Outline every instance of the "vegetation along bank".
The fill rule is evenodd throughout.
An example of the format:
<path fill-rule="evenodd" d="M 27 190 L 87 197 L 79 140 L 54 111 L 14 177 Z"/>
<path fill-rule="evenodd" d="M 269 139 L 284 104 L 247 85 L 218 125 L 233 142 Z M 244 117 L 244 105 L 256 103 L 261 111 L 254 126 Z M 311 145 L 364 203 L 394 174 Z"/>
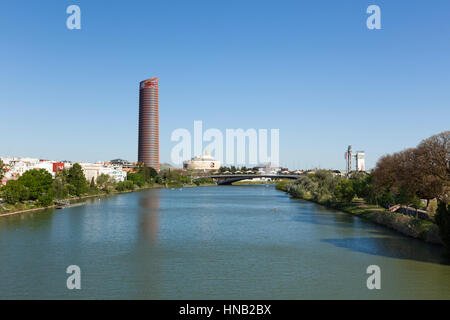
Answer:
<path fill-rule="evenodd" d="M 312 174 L 306 175 L 295 181 L 282 180 L 277 185 L 277 189 L 284 191 L 296 198 L 307 200 L 350 213 L 396 230 L 406 235 L 433 243 L 443 244 L 450 252 L 450 225 L 449 194 L 450 177 L 449 152 L 450 130 L 424 140 L 416 147 L 382 157 L 377 163 L 375 168 L 371 173 L 359 172 L 352 172 L 344 177 L 336 174 L 332 171 L 319 170 Z"/>

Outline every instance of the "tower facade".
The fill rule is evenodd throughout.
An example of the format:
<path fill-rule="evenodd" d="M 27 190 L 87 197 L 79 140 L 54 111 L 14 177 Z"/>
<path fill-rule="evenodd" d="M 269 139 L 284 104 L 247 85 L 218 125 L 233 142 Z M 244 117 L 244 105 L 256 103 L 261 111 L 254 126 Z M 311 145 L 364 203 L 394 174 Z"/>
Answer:
<path fill-rule="evenodd" d="M 352 169 L 352 146 L 350 145 L 349 144 L 347 152 L 345 154 L 347 171 L 347 175 L 349 175 Z"/>
<path fill-rule="evenodd" d="M 159 172 L 159 93 L 159 82 L 157 76 L 140 82 L 139 91 L 139 122 L 138 145 L 138 162 L 142 163 L 146 166 L 152 167 Z"/>

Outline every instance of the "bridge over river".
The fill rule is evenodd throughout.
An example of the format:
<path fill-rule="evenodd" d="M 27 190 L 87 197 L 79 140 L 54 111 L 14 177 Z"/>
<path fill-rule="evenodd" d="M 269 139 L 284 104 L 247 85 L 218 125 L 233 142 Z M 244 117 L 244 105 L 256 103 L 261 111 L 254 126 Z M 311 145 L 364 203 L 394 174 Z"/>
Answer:
<path fill-rule="evenodd" d="M 215 180 L 218 185 L 230 185 L 234 182 L 249 179 L 261 178 L 282 179 L 290 179 L 295 180 L 302 176 L 301 175 L 295 174 L 217 174 L 215 175 L 211 175 L 199 177 L 196 177 L 196 179 L 201 178 L 211 178 Z"/>

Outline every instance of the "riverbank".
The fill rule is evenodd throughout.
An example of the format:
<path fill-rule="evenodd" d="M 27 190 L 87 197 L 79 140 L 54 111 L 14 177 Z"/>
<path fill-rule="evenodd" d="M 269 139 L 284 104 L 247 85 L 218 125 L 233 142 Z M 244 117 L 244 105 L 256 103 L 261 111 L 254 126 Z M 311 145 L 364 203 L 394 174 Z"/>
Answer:
<path fill-rule="evenodd" d="M 32 202 L 22 203 L 12 206 L 11 204 L 8 209 L 14 211 L 5 212 L 4 207 L 0 209 L 0 218 L 13 215 L 24 213 L 40 211 L 48 209 L 55 209 L 61 205 L 56 204 L 49 206 L 38 206 L 36 201 Z M 141 191 L 148 189 L 152 189 L 167 188 L 162 185 L 155 184 L 150 186 L 137 187 L 133 190 L 116 191 L 95 193 L 93 194 L 89 194 L 78 197 L 72 197 L 64 199 L 57 199 L 60 200 L 66 200 L 71 204 L 79 202 L 80 200 L 97 197 L 101 197 L 114 196 L 114 195 Z M 189 187 L 196 187 L 196 185 L 189 185 Z"/>
<path fill-rule="evenodd" d="M 402 214 L 401 213 L 391 212 L 381 207 L 365 203 L 362 199 L 356 199 L 347 204 L 327 201 L 328 202 L 322 202 L 316 201 L 311 197 L 296 197 L 289 193 L 287 189 L 287 184 L 280 184 L 276 186 L 278 190 L 283 191 L 289 194 L 294 198 L 313 202 L 326 207 L 342 211 L 386 227 L 411 237 L 435 244 L 442 244 L 439 235 L 439 230 L 436 224 L 432 222 Z"/>

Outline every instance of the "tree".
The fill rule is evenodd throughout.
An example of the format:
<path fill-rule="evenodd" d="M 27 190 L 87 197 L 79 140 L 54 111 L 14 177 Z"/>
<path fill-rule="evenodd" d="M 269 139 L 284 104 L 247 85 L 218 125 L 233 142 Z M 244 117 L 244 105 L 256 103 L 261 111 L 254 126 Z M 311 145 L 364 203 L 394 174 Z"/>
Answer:
<path fill-rule="evenodd" d="M 373 180 L 376 185 L 384 189 L 390 190 L 395 184 L 397 179 L 396 176 L 396 171 L 397 163 L 399 160 L 399 154 L 394 154 L 392 155 L 386 155 L 380 158 L 377 163 L 373 173 Z"/>
<path fill-rule="evenodd" d="M 6 184 L 2 189 L 3 195 L 7 203 L 11 204 L 15 204 L 20 201 L 23 201 L 28 200 L 29 196 L 29 191 L 27 187 L 26 187 L 18 181 L 16 180 L 9 180 Z"/>
<path fill-rule="evenodd" d="M 440 237 L 445 246 L 450 253 L 450 213 L 448 205 L 449 204 L 443 201 L 440 201 L 438 205 L 438 206 L 435 217 L 436 224 L 438 225 L 439 229 Z"/>
<path fill-rule="evenodd" d="M 4 176 L 4 174 L 5 166 L 1 158 L 0 161 L 0 185 L 2 180 Z"/>
<path fill-rule="evenodd" d="M 351 180 L 343 179 L 339 181 L 339 182 L 334 190 L 334 194 L 336 198 L 343 202 L 350 203 L 353 199 L 355 195 L 355 190 L 354 192 L 353 184 Z"/>
<path fill-rule="evenodd" d="M 53 181 L 51 174 L 44 169 L 33 169 L 25 172 L 17 181 L 24 186 L 28 188 L 29 192 L 29 200 L 36 200 L 42 195 L 50 193 L 52 187 Z"/>
<path fill-rule="evenodd" d="M 138 186 L 141 187 L 144 185 L 145 181 L 143 176 L 137 173 L 129 173 L 127 176 L 127 180 L 130 181 L 131 181 Z"/>
<path fill-rule="evenodd" d="M 142 176 L 146 184 L 147 183 L 151 183 L 155 180 L 158 175 L 158 172 L 152 167 L 146 166 L 142 163 L 140 163 L 138 164 L 137 173 L 140 174 Z"/>
<path fill-rule="evenodd" d="M 376 195 L 377 197 L 376 191 L 378 191 L 374 188 L 373 181 L 373 176 L 371 175 L 361 175 L 353 176 L 353 174 L 351 178 L 353 185 L 353 187 L 357 197 L 365 199 L 367 202 L 371 203 L 376 202 Z"/>
<path fill-rule="evenodd" d="M 428 174 L 437 178 L 444 182 L 447 186 L 450 182 L 450 131 L 446 131 L 424 140 L 418 145 L 417 149 L 420 156 L 418 159 L 419 160 L 420 168 Z"/>
<path fill-rule="evenodd" d="M 57 175 L 53 182 L 53 186 L 52 186 L 54 197 L 58 199 L 62 199 L 66 198 L 69 194 L 70 193 L 69 186 L 67 183 L 66 179 L 61 175 Z"/>
<path fill-rule="evenodd" d="M 95 181 L 93 176 L 90 183 L 90 188 L 91 190 L 95 190 L 96 188 L 96 186 Z"/>
<path fill-rule="evenodd" d="M 68 170 L 67 181 L 67 182 L 73 186 L 73 190 L 71 191 L 74 195 L 79 196 L 87 192 L 88 188 L 88 184 L 86 178 L 84 174 L 81 166 L 77 163 L 76 163 Z"/>
<path fill-rule="evenodd" d="M 53 196 L 53 191 L 50 187 L 45 193 L 41 194 L 38 198 L 38 204 L 41 206 L 49 206 L 53 204 L 54 194 Z"/>
<path fill-rule="evenodd" d="M 113 191 L 115 182 L 113 178 L 111 176 L 104 174 L 99 175 L 96 182 L 98 188 L 106 192 L 108 192 Z"/>
<path fill-rule="evenodd" d="M 422 199 L 425 199 L 427 202 L 426 206 L 428 210 L 430 200 L 435 198 L 439 198 L 443 194 L 445 193 L 445 189 L 444 185 L 440 179 L 430 175 L 422 176 L 419 187 L 417 191 L 417 195 Z"/>
<path fill-rule="evenodd" d="M 432 198 L 445 199 L 448 195 L 450 180 L 450 131 L 446 131 L 422 141 L 416 148 L 412 148 L 390 155 L 384 156 L 379 160 L 373 173 L 373 177 L 374 185 L 377 190 L 385 190 L 397 195 L 404 200 L 406 195 L 411 199 L 415 197 L 427 200 L 427 208 Z"/>

